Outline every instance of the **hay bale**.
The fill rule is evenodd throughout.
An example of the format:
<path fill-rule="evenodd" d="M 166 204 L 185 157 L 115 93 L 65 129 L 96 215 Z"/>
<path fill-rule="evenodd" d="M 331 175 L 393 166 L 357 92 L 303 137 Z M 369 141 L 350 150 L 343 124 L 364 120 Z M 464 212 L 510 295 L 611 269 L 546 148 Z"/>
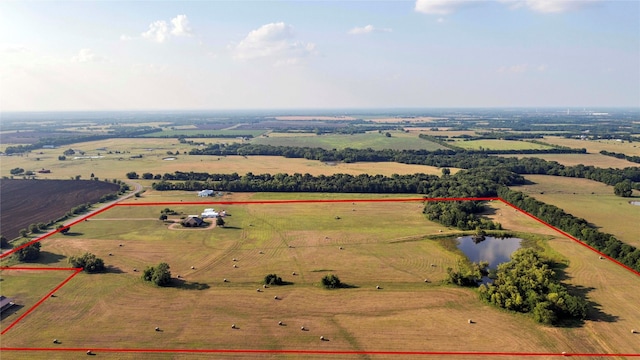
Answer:
<path fill-rule="evenodd" d="M 124 244 L 119 244 L 119 247 L 122 247 L 123 245 Z"/>
<path fill-rule="evenodd" d="M 432 267 L 436 267 L 436 265 L 432 263 L 431 266 Z"/>
<path fill-rule="evenodd" d="M 191 266 L 191 269 L 195 269 L 195 267 L 193 266 Z"/>
<path fill-rule="evenodd" d="M 268 288 L 268 285 L 265 284 L 264 286 L 263 284 L 263 288 Z"/>
<path fill-rule="evenodd" d="M 339 250 L 343 250 L 343 247 L 341 246 L 340 245 Z"/>
<path fill-rule="evenodd" d="M 53 342 L 54 344 L 58 344 L 59 343 L 58 339 L 54 339 Z"/>
<path fill-rule="evenodd" d="M 468 323 L 471 324 L 475 323 L 474 322 L 472 319 L 468 319 Z"/>
<path fill-rule="evenodd" d="M 325 340 L 324 336 L 320 336 L 320 340 L 323 341 Z"/>
<path fill-rule="evenodd" d="M 135 268 L 132 270 L 135 272 L 137 272 L 137 269 Z"/>
<path fill-rule="evenodd" d="M 157 332 L 161 330 L 160 329 L 159 327 L 155 327 L 155 331 Z"/>
<path fill-rule="evenodd" d="M 424 279 L 424 282 L 427 283 L 430 281 L 428 279 Z"/>
<path fill-rule="evenodd" d="M 235 262 L 238 260 L 235 258 L 234 258 L 231 260 Z"/>
<path fill-rule="evenodd" d="M 237 265 L 235 264 L 234 263 L 233 268 L 237 268 Z"/>
<path fill-rule="evenodd" d="M 234 324 L 232 324 L 231 328 L 234 329 L 236 329 L 236 325 Z"/>
<path fill-rule="evenodd" d="M 292 272 L 292 275 L 295 276 L 296 276 L 296 272 Z"/>
<path fill-rule="evenodd" d="M 302 326 L 301 329 L 303 331 L 305 331 L 306 330 L 304 326 Z"/>
<path fill-rule="evenodd" d="M 633 334 L 635 334 L 637 331 L 634 329 L 632 329 L 631 332 Z"/>
<path fill-rule="evenodd" d="M 380 285 L 379 287 L 377 284 L 376 289 L 380 289 Z"/>
<path fill-rule="evenodd" d="M 181 275 L 177 275 L 177 278 L 180 279 L 181 277 Z"/>
<path fill-rule="evenodd" d="M 91 350 L 87 350 L 86 354 L 89 355 L 93 355 L 93 354 Z"/>
<path fill-rule="evenodd" d="M 264 254 L 264 252 L 263 251 L 259 251 L 259 254 Z"/>
<path fill-rule="evenodd" d="M 277 295 L 273 297 L 275 298 L 273 299 L 278 300 L 279 299 Z"/>
<path fill-rule="evenodd" d="M 599 256 L 599 259 L 602 260 L 605 258 L 603 256 Z"/>
<path fill-rule="evenodd" d="M 113 254 L 111 253 L 107 254 L 110 256 L 113 256 Z"/>
<path fill-rule="evenodd" d="M 257 292 L 261 292 L 261 289 L 259 288 L 258 287 Z"/>
<path fill-rule="evenodd" d="M 283 326 L 283 322 L 281 321 L 279 321 L 278 324 L 279 326 Z"/>
<path fill-rule="evenodd" d="M 227 282 L 229 281 L 225 278 L 224 277 L 223 282 Z"/>

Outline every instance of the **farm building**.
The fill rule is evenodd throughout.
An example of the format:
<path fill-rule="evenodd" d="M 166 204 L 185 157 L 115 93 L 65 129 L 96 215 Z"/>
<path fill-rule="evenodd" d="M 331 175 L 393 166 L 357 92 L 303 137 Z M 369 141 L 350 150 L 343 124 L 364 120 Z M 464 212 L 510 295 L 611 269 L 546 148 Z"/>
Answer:
<path fill-rule="evenodd" d="M 210 196 L 214 194 L 214 192 L 213 190 L 205 189 L 207 190 L 203 190 L 199 192 L 198 191 L 198 196 L 201 197 L 206 197 Z"/>
<path fill-rule="evenodd" d="M 11 299 L 7 298 L 4 296 L 0 295 L 0 313 L 4 312 L 5 311 L 15 305 L 15 304 Z"/>
<path fill-rule="evenodd" d="M 202 219 L 203 218 L 215 218 L 221 215 L 212 208 L 205 208 L 201 214 Z"/>
<path fill-rule="evenodd" d="M 186 218 L 182 221 L 182 225 L 186 227 L 199 227 L 205 224 L 204 220 L 199 217 L 192 215 Z"/>

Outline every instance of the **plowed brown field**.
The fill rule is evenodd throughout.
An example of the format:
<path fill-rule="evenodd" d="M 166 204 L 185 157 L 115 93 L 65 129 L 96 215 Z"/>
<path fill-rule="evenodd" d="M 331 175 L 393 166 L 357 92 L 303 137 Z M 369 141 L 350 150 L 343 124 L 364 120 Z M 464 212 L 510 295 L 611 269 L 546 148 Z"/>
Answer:
<path fill-rule="evenodd" d="M 59 218 L 74 207 L 81 204 L 97 202 L 103 195 L 119 191 L 119 185 L 100 181 L 78 180 L 13 180 L 5 179 L 0 181 L 0 233 L 9 239 L 17 237 L 20 230 L 26 228 L 32 223 L 48 222 Z"/>

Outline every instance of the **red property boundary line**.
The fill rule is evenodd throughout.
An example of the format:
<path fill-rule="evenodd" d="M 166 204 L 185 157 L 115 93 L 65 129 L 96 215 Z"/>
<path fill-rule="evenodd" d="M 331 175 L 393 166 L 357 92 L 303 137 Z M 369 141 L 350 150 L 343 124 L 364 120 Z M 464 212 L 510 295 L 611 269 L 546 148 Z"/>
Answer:
<path fill-rule="evenodd" d="M 63 286 L 67 283 L 80 272 L 84 269 L 80 268 L 44 268 L 22 267 L 0 267 L 0 270 L 12 270 L 35 271 L 73 271 L 73 273 L 59 284 L 42 298 L 39 301 L 20 316 L 1 332 L 0 331 L 0 335 L 3 335 L 7 332 L 32 312 L 46 300 L 48 299 Z M 0 347 L 0 350 L 4 350 L 4 348 Z"/>
<path fill-rule="evenodd" d="M 95 348 L 90 351 L 94 354 L 98 352 L 109 353 L 199 353 L 222 354 L 282 354 L 305 355 L 373 355 L 404 356 L 509 356 L 534 357 L 567 356 L 584 357 L 640 357 L 640 354 L 562 353 L 506 352 L 441 351 L 352 351 L 330 350 L 278 350 L 256 349 L 137 349 L 115 348 Z M 469 198 L 423 198 L 358 199 L 325 199 L 303 200 L 274 200 L 252 201 L 221 201 L 205 202 L 196 201 L 133 203 L 115 203 L 97 211 L 89 214 L 63 227 L 70 227 L 117 206 L 157 206 L 180 205 L 235 205 L 268 204 L 317 203 L 350 203 L 391 202 L 424 202 L 447 201 L 499 201 L 526 215 L 536 221 L 629 271 L 636 275 L 640 276 L 639 272 L 625 265 L 565 232 L 553 226 L 499 197 Z M 4 334 L 81 271 L 81 268 L 34 268 L 0 267 L 0 270 L 58 270 L 75 271 L 71 275 L 15 321 L 0 334 Z M 87 348 L 16 348 L 0 346 L 0 351 L 71 352 L 86 352 Z M 63 229 L 58 229 L 1 255 L 1 259 L 24 247 L 43 240 Z"/>

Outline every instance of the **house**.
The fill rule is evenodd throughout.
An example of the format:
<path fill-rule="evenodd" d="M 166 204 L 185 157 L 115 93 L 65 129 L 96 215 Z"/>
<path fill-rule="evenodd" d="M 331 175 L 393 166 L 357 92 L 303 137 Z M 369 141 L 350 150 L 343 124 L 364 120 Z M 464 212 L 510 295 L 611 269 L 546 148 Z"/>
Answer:
<path fill-rule="evenodd" d="M 181 224 L 185 227 L 199 227 L 205 224 L 204 220 L 199 217 L 194 215 L 190 215 L 181 222 Z"/>
<path fill-rule="evenodd" d="M 214 194 L 214 192 L 215 191 L 206 189 L 207 190 L 203 190 L 199 192 L 198 191 L 198 196 L 201 197 L 206 197 L 210 196 Z"/>
<path fill-rule="evenodd" d="M 7 310 L 13 306 L 16 304 L 10 299 L 4 296 L 0 295 L 0 313 L 1 313 Z"/>

